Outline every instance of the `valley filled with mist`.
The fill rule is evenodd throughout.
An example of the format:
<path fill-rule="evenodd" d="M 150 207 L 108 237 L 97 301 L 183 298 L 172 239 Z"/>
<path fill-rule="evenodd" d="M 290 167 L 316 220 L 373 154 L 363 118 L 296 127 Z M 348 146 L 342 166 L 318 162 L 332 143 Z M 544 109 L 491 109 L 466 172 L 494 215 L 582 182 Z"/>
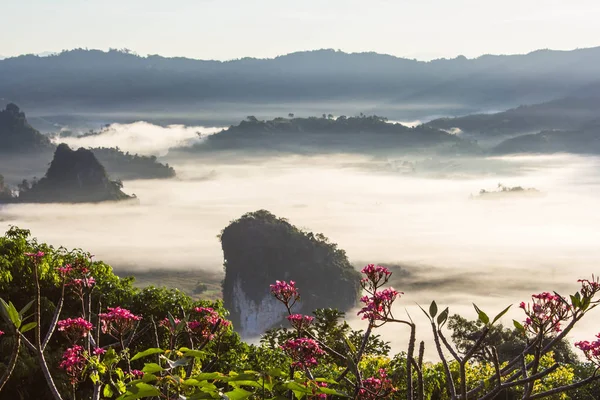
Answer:
<path fill-rule="evenodd" d="M 117 274 L 140 276 L 145 284 L 168 283 L 192 294 L 197 282 L 210 285 L 212 298 L 220 298 L 220 283 L 223 278 L 223 255 L 217 234 L 233 220 L 250 211 L 265 209 L 307 231 L 321 232 L 346 251 L 351 263 L 357 267 L 374 262 L 389 266 L 394 273 L 393 286 L 405 292 L 396 312 L 403 313 L 405 307 L 418 321 L 422 316 L 415 303 L 427 304 L 432 300 L 450 306 L 451 312 L 469 312 L 472 301 L 491 312 L 549 287 L 556 291 L 573 289 L 576 280 L 596 273 L 600 252 L 596 242 L 600 216 L 594 212 L 600 192 L 600 156 L 566 154 L 496 156 L 492 155 L 439 156 L 418 154 L 362 154 L 350 153 L 304 154 L 276 151 L 264 155 L 231 151 L 188 153 L 181 148 L 199 145 L 220 128 L 172 126 L 162 127 L 140 122 L 128 125 L 115 124 L 99 135 L 54 139 L 78 147 L 113 146 L 127 152 L 158 156 L 158 161 L 167 162 L 178 173 L 174 179 L 125 180 L 123 191 L 137 196 L 139 203 L 65 204 L 13 204 L 0 207 L 0 229 L 6 230 L 12 225 L 30 229 L 39 240 L 58 246 L 85 248 L 114 267 Z M 487 198 L 479 191 L 495 192 L 499 184 L 537 189 L 539 196 L 517 193 Z M 397 331 L 383 329 L 384 337 L 400 348 Z M 359 328 L 358 307 L 349 312 L 349 320 Z"/>

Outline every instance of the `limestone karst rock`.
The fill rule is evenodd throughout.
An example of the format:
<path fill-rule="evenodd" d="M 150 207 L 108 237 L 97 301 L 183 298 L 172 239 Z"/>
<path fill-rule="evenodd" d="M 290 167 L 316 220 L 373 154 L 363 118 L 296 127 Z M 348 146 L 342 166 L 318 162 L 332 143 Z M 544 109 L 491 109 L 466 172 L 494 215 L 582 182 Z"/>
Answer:
<path fill-rule="evenodd" d="M 241 216 L 224 229 L 221 235 L 221 240 L 225 263 L 225 278 L 223 282 L 223 294 L 225 307 L 231 312 L 230 317 L 236 328 L 243 336 L 255 336 L 283 321 L 286 314 L 285 307 L 270 296 L 269 285 L 278 280 L 295 281 L 300 291 L 301 299 L 293 312 L 309 314 L 316 308 L 335 308 L 344 311 L 356 305 L 359 295 L 360 275 L 349 262 L 344 252 L 322 235 L 303 231 L 290 224 L 287 220 L 277 217 L 264 209 Z"/>

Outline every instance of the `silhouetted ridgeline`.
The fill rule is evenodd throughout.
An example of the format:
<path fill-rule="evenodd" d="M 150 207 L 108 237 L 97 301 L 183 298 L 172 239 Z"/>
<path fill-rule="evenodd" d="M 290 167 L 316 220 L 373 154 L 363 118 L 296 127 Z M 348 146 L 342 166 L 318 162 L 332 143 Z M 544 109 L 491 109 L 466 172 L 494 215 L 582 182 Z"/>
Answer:
<path fill-rule="evenodd" d="M 243 335 L 252 335 L 259 334 L 282 321 L 285 311 L 269 292 L 269 286 L 277 280 L 296 281 L 298 286 L 302 288 L 310 287 L 310 292 L 301 297 L 300 307 L 296 308 L 296 312 L 309 314 L 315 308 L 336 308 L 343 311 L 355 306 L 358 299 L 360 275 L 349 262 L 344 251 L 321 234 L 315 234 L 303 231 L 292 225 L 286 219 L 278 218 L 264 209 L 244 215 L 222 230 L 221 239 L 225 262 L 225 278 L 223 282 L 223 293 L 224 305 L 231 313 L 231 320 Z"/>
<path fill-rule="evenodd" d="M 34 183 L 29 187 L 21 188 L 17 201 L 24 203 L 51 203 L 55 202 L 72 203 L 95 202 L 128 200 L 132 198 L 121 191 L 122 183 L 109 180 L 105 170 L 91 151 L 81 148 L 76 151 L 71 150 L 66 144 L 61 144 L 57 148 L 53 159 L 45 177 Z"/>
<path fill-rule="evenodd" d="M 530 153 L 559 153 L 563 152 L 583 154 L 600 154 L 600 118 L 586 124 L 578 129 L 561 131 L 561 130 L 544 131 L 536 134 L 524 135 L 509 139 L 504 141 L 492 149 L 493 154 Z"/>
<path fill-rule="evenodd" d="M 294 53 L 272 59 L 257 59 L 247 58 L 225 62 L 162 57 L 155 55 L 144 57 L 118 51 L 74 50 L 47 57 L 28 55 L 0 60 L 0 76 L 11 77 L 0 81 L 0 91 L 6 99 L 17 102 L 33 110 L 63 110 L 66 105 L 76 107 L 78 112 L 101 108 L 121 111 L 125 105 L 130 110 L 160 110 L 168 112 L 196 109 L 203 102 L 255 102 L 270 103 L 318 101 L 374 101 L 382 107 L 397 105 L 426 105 L 430 109 L 452 109 L 462 113 L 469 110 L 538 102 L 569 95 L 600 79 L 600 47 L 567 51 L 540 50 L 524 55 L 485 55 L 472 60 L 462 57 L 424 62 L 373 53 L 349 54 L 332 50 L 322 50 Z"/>
<path fill-rule="evenodd" d="M 331 115 L 322 117 L 298 118 L 278 118 L 267 121 L 261 121 L 252 116 L 236 125 L 210 136 L 203 142 L 186 151 L 198 151 L 245 149 L 257 150 L 308 151 L 316 152 L 327 151 L 357 151 L 362 152 L 371 150 L 390 151 L 412 151 L 424 149 L 453 151 L 458 153 L 477 152 L 477 145 L 443 131 L 422 125 L 412 128 L 399 124 L 388 123 L 385 118 L 376 116 L 342 117 L 335 119 Z"/>
<path fill-rule="evenodd" d="M 446 130 L 459 129 L 464 132 L 485 135 L 510 135 L 536 132 L 553 129 L 576 129 L 600 116 L 600 85 L 590 86 L 584 97 L 567 97 L 540 104 L 524 106 L 493 114 L 478 114 L 455 118 L 441 118 L 428 122 L 427 125 L 434 128 Z"/>
<path fill-rule="evenodd" d="M 48 138 L 29 125 L 23 112 L 15 104 L 9 103 L 4 110 L 0 110 L 0 153 L 8 153 L 21 152 L 26 153 L 41 152 L 51 152 L 54 147 Z"/>

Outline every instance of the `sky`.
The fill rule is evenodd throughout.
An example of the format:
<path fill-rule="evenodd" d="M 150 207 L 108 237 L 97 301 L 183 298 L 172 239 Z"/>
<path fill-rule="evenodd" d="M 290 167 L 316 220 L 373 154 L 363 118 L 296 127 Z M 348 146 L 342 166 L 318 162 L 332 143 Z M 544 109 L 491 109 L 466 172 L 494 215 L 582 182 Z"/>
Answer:
<path fill-rule="evenodd" d="M 472 58 L 484 54 L 519 54 L 543 48 L 566 50 L 600 45 L 600 0 L 368 0 L 253 0 L 89 0 L 21 0 L 3 2 L 0 17 L 0 55 L 5 57 L 31 53 L 58 52 L 65 49 L 90 48 L 106 50 L 110 48 L 128 48 L 142 55 L 155 54 L 203 59 L 227 60 L 245 57 L 269 58 L 296 51 L 329 48 L 352 52 L 370 51 L 423 60 L 462 55 Z"/>

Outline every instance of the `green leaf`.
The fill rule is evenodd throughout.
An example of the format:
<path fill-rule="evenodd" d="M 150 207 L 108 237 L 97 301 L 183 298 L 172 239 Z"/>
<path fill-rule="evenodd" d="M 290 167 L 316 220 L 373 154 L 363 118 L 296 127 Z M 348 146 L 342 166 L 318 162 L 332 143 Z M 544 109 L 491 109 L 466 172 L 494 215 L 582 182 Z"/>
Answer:
<path fill-rule="evenodd" d="M 437 322 L 440 326 L 445 323 L 448 317 L 449 313 L 449 309 L 447 306 L 447 308 L 443 310 L 437 318 Z"/>
<path fill-rule="evenodd" d="M 343 334 L 344 339 L 346 344 L 352 353 L 356 354 L 357 352 L 356 346 L 353 344 L 345 334 Z"/>
<path fill-rule="evenodd" d="M 483 312 L 477 305 L 473 303 L 473 305 L 478 315 L 479 320 L 485 324 L 488 324 L 490 320 L 486 313 Z"/>
<path fill-rule="evenodd" d="M 570 297 L 573 307 L 578 308 L 580 308 L 580 301 L 576 296 L 572 295 L 570 295 Z"/>
<path fill-rule="evenodd" d="M 110 398 L 112 397 L 114 393 L 112 389 L 109 384 L 106 384 L 103 389 L 103 397 Z"/>
<path fill-rule="evenodd" d="M 494 317 L 492 324 L 493 324 L 497 321 L 503 316 L 507 313 L 512 306 L 512 305 L 507 306 L 504 310 Z"/>
<path fill-rule="evenodd" d="M 20 329 L 21 333 L 25 333 L 33 329 L 37 326 L 37 323 L 35 322 L 31 322 L 26 324 Z"/>
<path fill-rule="evenodd" d="M 513 323 L 516 329 L 522 332 L 526 331 L 525 330 L 524 326 L 519 322 L 515 320 L 513 320 Z"/>
<path fill-rule="evenodd" d="M 19 313 L 22 317 L 31 307 L 34 304 L 35 300 L 36 299 L 34 299 L 23 307 L 19 312 Z"/>
<path fill-rule="evenodd" d="M 251 396 L 252 394 L 253 393 L 240 388 L 238 388 L 231 391 L 224 393 L 224 394 L 228 399 L 233 400 L 242 400 L 247 398 Z"/>
<path fill-rule="evenodd" d="M 4 303 L 10 322 L 18 329 L 20 328 L 21 324 L 21 319 L 19 314 L 12 302 L 10 302 L 10 300 L 8 304 Z"/>
<path fill-rule="evenodd" d="M 200 358 L 202 359 L 206 357 L 206 352 L 198 350 L 194 350 L 184 347 L 183 346 L 180 350 L 185 356 L 190 357 Z"/>
<path fill-rule="evenodd" d="M 217 372 L 214 372 L 210 373 L 201 373 L 193 376 L 193 378 L 199 381 L 201 381 L 214 380 L 222 377 L 223 375 Z"/>
<path fill-rule="evenodd" d="M 158 389 L 153 386 L 146 383 L 141 382 L 137 382 L 135 385 L 127 389 L 126 393 L 118 398 L 121 400 L 130 400 L 150 397 L 159 396 L 162 394 Z"/>
<path fill-rule="evenodd" d="M 158 372 L 164 371 L 164 368 L 159 365 L 155 363 L 146 363 L 143 368 L 142 371 L 142 372 L 146 373 L 150 373 L 152 374 Z"/>
<path fill-rule="evenodd" d="M 437 316 L 438 309 L 437 305 L 435 301 L 432 301 L 432 302 L 429 308 L 429 313 L 431 317 L 431 318 L 435 318 L 436 314 Z"/>
<path fill-rule="evenodd" d="M 489 318 L 486 313 L 485 314 L 482 310 L 479 314 L 479 320 L 485 324 L 489 324 L 490 319 Z"/>
<path fill-rule="evenodd" d="M 159 348 L 150 348 L 146 350 L 138 353 L 130 360 L 133 361 L 151 355 L 160 353 L 161 355 L 165 351 Z"/>

